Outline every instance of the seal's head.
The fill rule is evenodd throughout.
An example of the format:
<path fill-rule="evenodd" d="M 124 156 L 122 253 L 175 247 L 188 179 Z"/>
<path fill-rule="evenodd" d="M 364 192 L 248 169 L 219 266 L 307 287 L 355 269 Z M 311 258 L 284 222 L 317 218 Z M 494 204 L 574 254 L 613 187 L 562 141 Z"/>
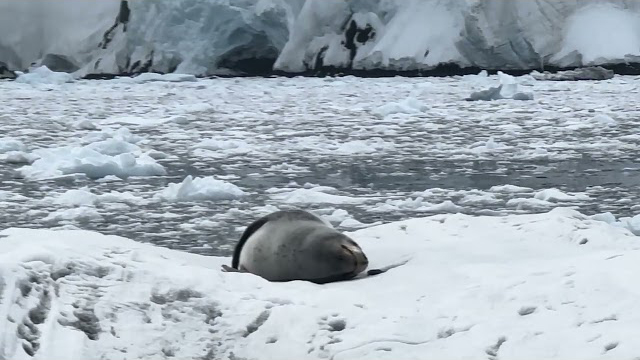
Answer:
<path fill-rule="evenodd" d="M 316 283 L 324 283 L 350 279 L 356 276 L 367 268 L 368 264 L 368 260 L 360 246 L 347 236 L 334 230 L 321 234 L 316 235 L 312 244 L 311 243 L 308 250 L 315 255 L 306 257 L 308 262 L 304 268 L 313 269 L 314 274 L 308 274 L 306 278 Z"/>

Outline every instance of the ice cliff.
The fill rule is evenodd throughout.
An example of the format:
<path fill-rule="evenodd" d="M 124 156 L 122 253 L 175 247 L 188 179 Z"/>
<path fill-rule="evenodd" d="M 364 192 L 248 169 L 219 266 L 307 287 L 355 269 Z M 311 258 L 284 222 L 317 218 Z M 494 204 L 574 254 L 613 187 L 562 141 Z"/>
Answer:
<path fill-rule="evenodd" d="M 408 70 L 431 69 L 443 63 L 492 69 L 536 69 L 545 66 L 567 67 L 611 63 L 640 62 L 640 2 L 633 0 L 542 0 L 522 1 L 500 0 L 182 0 L 158 2 L 153 0 L 81 2 L 70 0 L 52 2 L 0 0 L 0 62 L 13 70 L 23 70 L 35 61 L 56 70 L 77 71 L 82 75 L 99 73 L 178 72 L 202 75 L 222 72 L 226 69 L 264 74 L 274 69 L 289 72 L 298 72 L 322 68 Z"/>

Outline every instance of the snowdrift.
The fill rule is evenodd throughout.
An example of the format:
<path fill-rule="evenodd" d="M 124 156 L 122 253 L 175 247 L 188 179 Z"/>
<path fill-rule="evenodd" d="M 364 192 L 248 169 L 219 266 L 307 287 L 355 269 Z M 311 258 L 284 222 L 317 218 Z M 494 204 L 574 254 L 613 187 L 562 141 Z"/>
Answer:
<path fill-rule="evenodd" d="M 351 235 L 362 245 L 374 268 L 408 259 L 408 263 L 377 276 L 352 281 L 320 285 L 305 282 L 271 283 L 253 275 L 221 272 L 219 267 L 231 259 L 195 255 L 138 243 L 127 239 L 84 231 L 9 229 L 0 232 L 0 357 L 10 359 L 196 359 L 369 359 L 480 358 L 609 359 L 633 358 L 640 350 L 634 334 L 640 319 L 640 293 L 637 289 L 637 275 L 640 265 L 640 241 L 626 229 L 589 218 L 569 209 L 557 208 L 546 214 L 493 217 L 475 217 L 458 214 L 413 219 L 357 231 Z"/>
<path fill-rule="evenodd" d="M 640 62 L 640 2 L 633 0 L 548 0 L 526 1 L 486 0 L 372 0 L 368 1 L 322 0 L 182 0 L 160 2 L 152 0 L 104 0 L 97 2 L 62 0 L 53 2 L 0 0 L 0 63 L 6 63 L 10 70 L 24 70 L 33 62 L 56 71 L 77 71 L 79 75 L 152 72 L 196 74 L 268 73 L 274 69 L 290 72 L 299 72 L 328 66 L 346 69 L 378 69 L 402 71 L 430 69 L 442 64 L 452 64 L 490 69 L 539 69 L 547 65 L 568 67 L 615 63 Z"/>

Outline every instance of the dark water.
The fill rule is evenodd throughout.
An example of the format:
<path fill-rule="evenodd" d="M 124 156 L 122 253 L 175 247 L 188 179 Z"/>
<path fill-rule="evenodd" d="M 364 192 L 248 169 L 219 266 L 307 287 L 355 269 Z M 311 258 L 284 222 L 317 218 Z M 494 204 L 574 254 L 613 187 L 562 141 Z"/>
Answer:
<path fill-rule="evenodd" d="M 172 156 L 158 161 L 167 168 L 168 176 L 130 178 L 115 182 L 101 182 L 81 176 L 55 180 L 29 180 L 19 176 L 20 165 L 0 163 L 0 228 L 17 227 L 53 228 L 71 226 L 124 236 L 136 240 L 202 254 L 229 255 L 245 225 L 274 208 L 300 207 L 328 215 L 340 208 L 362 223 L 387 222 L 435 213 L 408 208 L 376 211 L 387 200 L 402 200 L 421 196 L 432 205 L 452 200 L 464 214 L 497 216 L 512 213 L 545 212 L 550 208 L 507 206 L 509 198 L 532 198 L 535 190 L 557 188 L 568 193 L 585 193 L 590 199 L 558 204 L 573 207 L 588 215 L 609 211 L 619 217 L 635 215 L 640 212 L 640 165 L 637 160 L 639 138 L 635 137 L 640 119 L 640 109 L 631 102 L 638 97 L 636 78 L 624 77 L 612 82 L 572 84 L 541 83 L 534 85 L 536 102 L 469 103 L 462 100 L 467 93 L 484 85 L 462 79 L 432 79 L 428 85 L 422 79 L 344 79 L 337 81 L 314 79 L 233 79 L 200 81 L 207 86 L 173 84 L 121 85 L 103 81 L 86 82 L 53 91 L 1 85 L 0 90 L 13 96 L 0 114 L 0 128 L 9 136 L 21 139 L 30 149 L 75 144 L 85 135 L 99 130 L 79 130 L 70 124 L 86 117 L 97 124 L 115 114 L 157 117 L 185 114 L 190 122 L 183 124 L 168 123 L 151 126 L 126 125 L 132 132 L 146 138 L 145 146 Z M 237 200 L 179 202 L 153 201 L 153 194 L 172 182 L 181 182 L 186 175 L 225 178 L 249 194 Z M 100 218 L 60 220 L 44 220 L 49 213 L 65 208 L 45 199 L 86 185 L 95 195 L 116 191 L 134 193 L 141 201 L 123 204 L 99 203 L 94 206 Z M 274 188 L 300 188 L 306 183 L 335 187 L 335 194 L 369 199 L 353 204 L 291 204 L 276 200 L 268 190 Z M 193 145 L 207 138 L 246 141 L 250 150 L 242 154 L 221 149 L 222 156 L 197 155 Z M 392 102 L 400 102 L 409 97 L 428 104 L 430 109 L 415 114 L 375 115 L 376 107 Z M 522 194 L 490 192 L 492 186 L 510 184 L 534 189 Z M 617 120 L 616 126 L 604 126 L 589 121 L 598 113 L 605 113 Z M 464 201 L 466 194 L 492 194 L 496 200 L 489 203 Z M 355 152 L 343 151 L 335 147 L 348 142 L 370 146 Z M 487 150 L 473 150 L 473 143 L 486 144 Z M 491 139 L 501 145 L 495 150 L 486 143 Z M 196 108 L 201 103 L 211 104 L 206 110 Z M 434 187 L 442 190 L 423 194 Z"/>

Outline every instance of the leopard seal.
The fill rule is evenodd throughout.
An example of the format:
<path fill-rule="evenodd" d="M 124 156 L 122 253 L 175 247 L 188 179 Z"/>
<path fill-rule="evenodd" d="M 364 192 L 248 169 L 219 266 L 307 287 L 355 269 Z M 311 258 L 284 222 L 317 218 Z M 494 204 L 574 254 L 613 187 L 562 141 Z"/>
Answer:
<path fill-rule="evenodd" d="M 269 281 L 282 281 L 303 280 L 319 284 L 352 279 L 365 270 L 368 265 L 368 259 L 358 244 L 350 238 L 333 228 L 316 215 L 303 210 L 281 210 L 262 217 L 249 225 L 242 235 L 234 250 L 231 267 L 223 265 L 224 271 L 247 272 L 260 276 Z M 379 274 L 384 270 L 371 270 L 370 275 Z"/>

